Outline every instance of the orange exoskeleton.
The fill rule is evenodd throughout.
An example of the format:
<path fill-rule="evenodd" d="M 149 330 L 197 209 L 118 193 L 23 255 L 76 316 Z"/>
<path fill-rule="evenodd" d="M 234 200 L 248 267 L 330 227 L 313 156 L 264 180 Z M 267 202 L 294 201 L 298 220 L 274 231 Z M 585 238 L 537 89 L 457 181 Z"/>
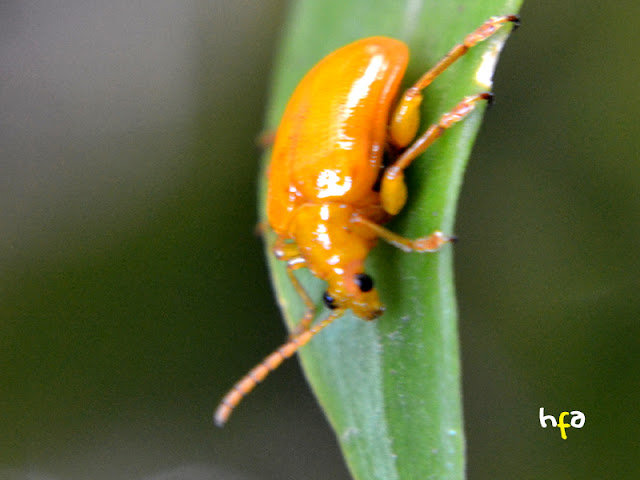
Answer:
<path fill-rule="evenodd" d="M 401 41 L 384 37 L 366 38 L 342 47 L 321 60 L 300 82 L 289 101 L 276 133 L 268 175 L 267 210 L 268 227 L 277 235 L 273 250 L 278 259 L 285 261 L 290 280 L 306 305 L 306 312 L 287 342 L 262 361 L 234 386 L 221 402 L 215 414 L 215 424 L 222 426 L 238 403 L 263 379 L 320 331 L 349 309 L 358 317 L 369 321 L 379 317 L 385 311 L 371 278 L 364 270 L 364 262 L 369 252 L 380 238 L 408 252 L 432 252 L 453 239 L 437 231 L 428 236 L 412 240 L 401 237 L 381 226 L 402 209 L 408 197 L 403 171 L 447 129 L 470 113 L 478 102 L 492 98 L 488 92 L 468 96 L 415 140 L 420 122 L 421 93 L 436 77 L 477 43 L 489 37 L 504 23 L 518 24 L 518 16 L 508 15 L 491 18 L 469 35 L 398 98 L 397 94 L 408 62 L 408 47 Z M 332 311 L 328 317 L 313 326 L 314 304 L 293 273 L 297 268 L 306 268 L 328 284 L 323 301 Z M 385 151 L 393 159 L 389 166 L 382 161 Z"/>

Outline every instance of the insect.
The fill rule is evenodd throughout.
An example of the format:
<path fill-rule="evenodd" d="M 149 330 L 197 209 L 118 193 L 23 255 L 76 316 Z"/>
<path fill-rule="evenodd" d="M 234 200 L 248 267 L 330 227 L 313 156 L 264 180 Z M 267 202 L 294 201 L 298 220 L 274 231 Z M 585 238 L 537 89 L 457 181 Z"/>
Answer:
<path fill-rule="evenodd" d="M 492 94 L 486 92 L 468 96 L 416 139 L 420 121 L 421 92 L 441 73 L 477 43 L 488 38 L 504 24 L 518 25 L 519 18 L 514 15 L 492 17 L 455 47 L 401 96 L 396 98 L 408 61 L 408 47 L 401 41 L 384 37 L 366 38 L 342 47 L 321 60 L 300 82 L 289 101 L 276 133 L 268 175 L 267 210 L 268 225 L 276 235 L 273 252 L 277 259 L 284 261 L 289 278 L 306 307 L 305 313 L 288 341 L 268 356 L 237 383 L 222 400 L 215 413 L 214 422 L 221 427 L 238 404 L 255 386 L 319 332 L 349 309 L 363 320 L 374 320 L 385 311 L 372 279 L 364 270 L 364 260 L 379 238 L 407 252 L 434 252 L 453 239 L 438 231 L 419 239 L 406 239 L 381 226 L 401 211 L 408 197 L 403 171 L 446 130 L 469 114 L 478 102 L 492 99 Z M 328 284 L 322 301 L 332 311 L 324 320 L 312 325 L 315 313 L 314 303 L 294 274 L 298 268 L 306 268 Z M 385 155 L 392 162 L 385 166 Z"/>

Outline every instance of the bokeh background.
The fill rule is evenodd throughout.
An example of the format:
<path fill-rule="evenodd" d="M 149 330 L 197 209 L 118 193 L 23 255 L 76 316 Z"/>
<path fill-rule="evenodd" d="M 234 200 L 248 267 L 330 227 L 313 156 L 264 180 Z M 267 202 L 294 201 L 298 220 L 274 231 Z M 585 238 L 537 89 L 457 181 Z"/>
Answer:
<path fill-rule="evenodd" d="M 349 478 L 333 436 L 293 360 L 286 364 L 253 394 L 223 431 L 211 424 L 213 407 L 233 381 L 282 340 L 285 334 L 271 292 L 260 241 L 254 234 L 259 151 L 253 142 L 260 132 L 274 53 L 286 17 L 287 1 L 63 1 L 4 0 L 0 4 L 0 479 L 304 479 Z M 640 4 L 631 1 L 612 4 L 593 0 L 525 1 L 522 28 L 510 39 L 495 76 L 496 106 L 488 112 L 466 176 L 457 223 L 456 267 L 461 321 L 469 479 L 522 478 L 639 478 L 640 374 L 639 280 L 640 236 L 639 62 L 636 57 Z M 557 417 L 562 411 L 582 410 L 587 424 L 561 440 L 559 430 L 539 427 L 538 408 Z"/>

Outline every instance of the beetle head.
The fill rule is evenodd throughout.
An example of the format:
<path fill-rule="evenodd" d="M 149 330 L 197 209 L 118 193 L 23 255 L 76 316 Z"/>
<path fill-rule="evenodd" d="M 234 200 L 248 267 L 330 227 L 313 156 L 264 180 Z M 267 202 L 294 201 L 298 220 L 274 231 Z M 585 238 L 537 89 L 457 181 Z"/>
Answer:
<path fill-rule="evenodd" d="M 323 300 L 326 306 L 331 309 L 350 309 L 357 317 L 367 320 L 372 320 L 380 316 L 384 311 L 384 307 L 381 303 L 377 291 L 374 287 L 373 281 L 370 276 L 364 273 L 342 275 L 329 279 L 329 286 L 323 297 Z"/>

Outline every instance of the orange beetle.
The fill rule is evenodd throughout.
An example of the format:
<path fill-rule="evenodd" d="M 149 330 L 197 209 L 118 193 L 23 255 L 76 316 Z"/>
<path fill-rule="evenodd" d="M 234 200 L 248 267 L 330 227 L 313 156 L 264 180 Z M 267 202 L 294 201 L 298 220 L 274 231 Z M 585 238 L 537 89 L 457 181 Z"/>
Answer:
<path fill-rule="evenodd" d="M 267 357 L 234 386 L 221 402 L 215 414 L 215 424 L 222 426 L 238 403 L 263 379 L 320 331 L 349 309 L 364 320 L 373 320 L 382 314 L 384 310 L 370 276 L 364 272 L 364 261 L 379 237 L 406 251 L 433 252 L 452 239 L 437 231 L 429 236 L 412 240 L 397 235 L 380 226 L 402 209 L 408 196 L 402 172 L 448 128 L 471 112 L 478 101 L 491 99 L 491 94 L 486 92 L 467 97 L 412 143 L 420 123 L 419 109 L 422 99 L 421 93 L 437 76 L 475 44 L 489 37 L 504 23 L 519 23 L 516 15 L 491 18 L 454 48 L 396 101 L 396 95 L 408 62 L 409 52 L 405 44 L 395 39 L 380 37 L 362 39 L 339 49 L 323 59 L 302 79 L 289 101 L 277 131 L 268 173 L 267 214 L 269 227 L 277 234 L 273 252 L 277 258 L 287 262 L 287 273 L 306 306 L 306 312 L 289 341 Z M 293 273 L 297 268 L 306 268 L 329 284 L 322 300 L 333 313 L 313 327 L 314 304 Z M 387 167 L 382 158 L 386 152 L 393 161 Z"/>

